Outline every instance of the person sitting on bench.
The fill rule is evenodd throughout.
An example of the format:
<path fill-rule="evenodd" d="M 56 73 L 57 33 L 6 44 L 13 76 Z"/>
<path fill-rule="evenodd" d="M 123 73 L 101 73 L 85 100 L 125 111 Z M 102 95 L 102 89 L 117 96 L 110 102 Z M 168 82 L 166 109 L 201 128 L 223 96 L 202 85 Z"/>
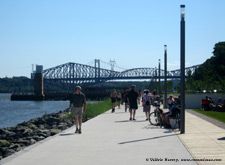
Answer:
<path fill-rule="evenodd" d="M 164 113 L 165 122 L 166 126 L 164 127 L 169 128 L 170 128 L 170 123 L 169 118 L 171 117 L 175 117 L 177 112 L 180 111 L 180 96 L 177 98 L 175 98 L 175 102 L 173 106 L 169 109 L 169 111 Z"/>

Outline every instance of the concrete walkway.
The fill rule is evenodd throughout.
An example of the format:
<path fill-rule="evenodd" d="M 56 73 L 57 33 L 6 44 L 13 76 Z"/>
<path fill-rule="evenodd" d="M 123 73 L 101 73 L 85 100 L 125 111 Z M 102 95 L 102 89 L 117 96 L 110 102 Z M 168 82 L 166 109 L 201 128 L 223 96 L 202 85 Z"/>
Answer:
<path fill-rule="evenodd" d="M 181 140 L 186 147 L 195 159 L 203 159 L 203 161 L 199 161 L 196 163 L 201 164 L 213 164 L 224 165 L 225 163 L 225 130 L 224 128 L 225 124 L 214 119 L 205 116 L 191 110 L 186 110 L 186 129 L 185 134 L 179 135 L 178 135 Z M 215 161 L 204 161 L 204 159 L 210 159 Z M 223 161 L 217 161 L 214 159 L 220 159 Z"/>
<path fill-rule="evenodd" d="M 116 113 L 112 114 L 111 111 L 107 111 L 107 112 L 94 118 L 83 124 L 83 133 L 80 135 L 74 134 L 75 128 L 72 127 L 59 134 L 40 142 L 1 161 L 0 164 L 13 165 L 75 165 L 73 164 L 82 165 L 124 165 L 129 164 L 127 165 L 172 164 L 197 164 L 193 161 L 183 162 L 182 159 L 193 159 L 193 158 L 184 146 L 178 137 L 173 131 L 165 129 L 160 129 L 159 127 L 151 126 L 146 119 L 141 107 L 140 106 L 136 116 L 137 121 L 129 121 L 129 114 L 124 112 L 124 107 L 122 106 L 120 110 L 116 109 Z M 151 161 L 152 158 L 156 161 Z"/>

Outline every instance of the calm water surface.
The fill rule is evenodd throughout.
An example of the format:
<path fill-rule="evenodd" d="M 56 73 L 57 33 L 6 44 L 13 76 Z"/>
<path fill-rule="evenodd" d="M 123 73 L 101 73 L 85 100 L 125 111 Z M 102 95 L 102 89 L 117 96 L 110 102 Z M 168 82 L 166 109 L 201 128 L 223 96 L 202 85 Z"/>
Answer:
<path fill-rule="evenodd" d="M 0 128 L 9 127 L 15 126 L 16 125 L 24 121 L 27 121 L 34 118 L 43 116 L 46 112 L 48 114 L 51 113 L 55 113 L 65 109 L 69 107 L 69 101 L 11 101 L 10 98 L 11 94 L 0 94 Z"/>

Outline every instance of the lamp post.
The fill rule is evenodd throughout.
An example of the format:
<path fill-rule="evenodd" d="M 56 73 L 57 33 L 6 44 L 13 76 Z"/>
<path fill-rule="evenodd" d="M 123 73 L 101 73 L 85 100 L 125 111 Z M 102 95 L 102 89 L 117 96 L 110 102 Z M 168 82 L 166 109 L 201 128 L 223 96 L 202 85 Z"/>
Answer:
<path fill-rule="evenodd" d="M 159 74 L 159 97 L 161 94 L 161 83 L 160 85 L 161 81 L 160 83 L 161 77 L 161 70 L 160 72 L 161 68 L 160 59 L 159 60 L 159 68 L 158 66 L 159 72 L 158 70 Z"/>
<path fill-rule="evenodd" d="M 157 89 L 157 67 L 155 67 L 155 86 L 156 92 L 158 92 Z"/>
<path fill-rule="evenodd" d="M 180 99 L 181 113 L 180 111 L 181 116 L 180 114 L 181 121 L 180 126 L 180 133 L 183 134 L 185 133 L 185 5 L 180 5 L 181 13 L 180 35 L 181 39 L 180 37 L 180 64 L 181 76 L 180 74 L 181 82 L 181 90 L 180 95 L 181 93 Z"/>
<path fill-rule="evenodd" d="M 164 45 L 164 103 L 163 101 L 164 105 L 164 108 L 167 108 L 167 102 L 166 104 L 167 100 L 167 45 Z"/>

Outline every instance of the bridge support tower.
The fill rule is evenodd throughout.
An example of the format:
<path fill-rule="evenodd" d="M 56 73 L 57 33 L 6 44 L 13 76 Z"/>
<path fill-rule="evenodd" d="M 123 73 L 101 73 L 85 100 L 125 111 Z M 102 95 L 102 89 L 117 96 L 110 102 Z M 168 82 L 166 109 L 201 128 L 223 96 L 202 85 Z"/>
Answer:
<path fill-rule="evenodd" d="M 36 65 L 36 71 L 34 75 L 34 94 L 37 96 L 43 97 L 44 95 L 44 89 L 43 74 L 43 66 L 39 65 Z"/>
<path fill-rule="evenodd" d="M 100 59 L 95 59 L 95 82 L 99 83 L 100 81 Z"/>

